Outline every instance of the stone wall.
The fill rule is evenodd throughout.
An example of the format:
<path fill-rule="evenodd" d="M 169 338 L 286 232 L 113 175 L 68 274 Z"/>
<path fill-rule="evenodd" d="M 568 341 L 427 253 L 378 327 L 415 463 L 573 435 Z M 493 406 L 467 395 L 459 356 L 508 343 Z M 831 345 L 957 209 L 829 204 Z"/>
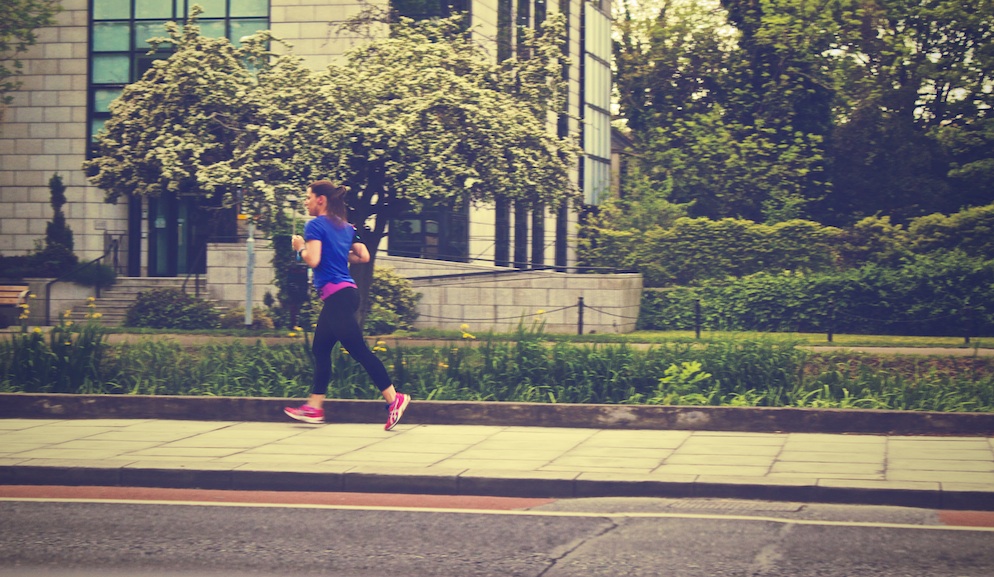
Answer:
<path fill-rule="evenodd" d="M 522 322 L 527 328 L 541 322 L 547 332 L 576 334 L 579 327 L 579 298 L 583 298 L 583 334 L 633 332 L 638 315 L 642 289 L 642 277 L 638 274 L 581 274 L 546 271 L 528 271 L 431 260 L 385 256 L 377 256 L 377 267 L 389 267 L 402 276 L 412 279 L 415 291 L 423 295 L 418 307 L 420 316 L 414 327 L 457 330 L 465 323 L 471 332 L 511 332 Z M 244 244 L 209 245 L 207 283 L 209 297 L 230 306 L 243 306 L 245 299 L 246 248 Z M 259 307 L 266 292 L 276 294 L 271 263 L 273 253 L 268 241 L 259 240 L 256 247 L 253 286 L 254 304 Z"/>

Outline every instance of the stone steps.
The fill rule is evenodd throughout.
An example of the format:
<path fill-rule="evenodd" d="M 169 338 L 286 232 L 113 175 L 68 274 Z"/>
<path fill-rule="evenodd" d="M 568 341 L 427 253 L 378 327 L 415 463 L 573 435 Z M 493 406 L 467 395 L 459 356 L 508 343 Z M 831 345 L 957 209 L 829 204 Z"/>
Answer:
<path fill-rule="evenodd" d="M 77 324 L 92 319 L 94 314 L 99 314 L 98 323 L 103 326 L 121 326 L 124 322 L 129 308 L 134 304 L 141 293 L 156 289 L 169 288 L 182 289 L 184 281 L 183 277 L 118 277 L 117 282 L 111 287 L 102 290 L 100 297 L 88 304 L 76 305 L 70 312 L 68 318 Z M 196 293 L 195 287 L 196 279 L 191 278 L 186 287 L 186 292 L 192 296 Z M 201 285 L 200 292 L 201 299 L 206 296 L 206 289 Z M 65 318 L 62 310 L 60 317 Z"/>

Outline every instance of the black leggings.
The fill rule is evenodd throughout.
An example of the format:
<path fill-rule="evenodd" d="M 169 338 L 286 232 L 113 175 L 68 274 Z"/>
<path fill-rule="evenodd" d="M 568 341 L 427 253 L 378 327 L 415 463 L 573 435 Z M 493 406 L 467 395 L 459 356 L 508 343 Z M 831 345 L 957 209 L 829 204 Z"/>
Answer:
<path fill-rule="evenodd" d="M 362 365 L 381 392 L 391 386 L 391 379 L 380 359 L 371 351 L 365 341 L 355 316 L 359 303 L 358 289 L 347 287 L 337 291 L 327 298 L 320 313 L 312 345 L 312 350 L 315 360 L 315 371 L 311 393 L 323 395 L 327 393 L 331 375 L 331 353 L 336 342 L 340 342 L 350 355 Z"/>

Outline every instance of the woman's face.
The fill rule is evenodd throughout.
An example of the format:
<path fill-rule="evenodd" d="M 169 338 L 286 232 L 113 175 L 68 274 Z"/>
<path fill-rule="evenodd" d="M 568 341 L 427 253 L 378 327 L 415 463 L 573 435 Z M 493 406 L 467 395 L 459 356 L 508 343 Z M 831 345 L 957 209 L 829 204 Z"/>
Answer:
<path fill-rule="evenodd" d="M 305 199 L 305 206 L 309 216 L 318 216 L 322 214 L 320 204 L 320 197 L 314 194 L 311 188 L 308 187 Z"/>

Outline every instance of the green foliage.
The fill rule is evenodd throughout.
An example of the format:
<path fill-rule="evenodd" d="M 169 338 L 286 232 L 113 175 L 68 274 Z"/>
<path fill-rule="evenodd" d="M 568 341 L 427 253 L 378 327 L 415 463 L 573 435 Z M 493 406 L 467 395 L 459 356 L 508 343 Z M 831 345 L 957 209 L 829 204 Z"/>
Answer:
<path fill-rule="evenodd" d="M 829 270 L 834 267 L 836 258 L 835 246 L 841 234 L 840 230 L 808 221 L 795 220 L 769 225 L 734 219 L 711 220 L 703 218 L 678 218 L 670 228 L 652 227 L 639 236 L 635 231 L 597 230 L 595 241 L 582 244 L 584 262 L 600 266 L 629 266 L 643 273 L 646 287 L 655 287 L 696 284 L 708 279 L 744 276 L 762 271 L 797 271 L 808 272 Z"/>
<path fill-rule="evenodd" d="M 804 274 L 785 274 L 759 273 L 741 278 L 704 282 L 699 288 L 646 292 L 638 328 L 660 330 L 686 330 L 694 327 L 692 312 L 696 298 L 701 302 L 702 328 L 709 330 L 741 330 L 815 332 L 841 332 L 854 334 L 929 335 L 962 336 L 968 332 L 973 336 L 994 334 L 994 262 L 969 257 L 961 252 L 939 252 L 912 256 L 896 267 L 867 264 L 860 268 L 836 273 Z"/>
<path fill-rule="evenodd" d="M 371 310 L 365 321 L 365 329 L 372 334 L 387 334 L 399 330 L 406 330 L 411 329 L 418 316 L 417 304 L 422 295 L 413 290 L 411 281 L 395 273 L 391 268 L 379 268 L 374 271 L 373 283 L 370 290 Z"/>
<path fill-rule="evenodd" d="M 244 307 L 235 307 L 224 312 L 219 321 L 219 326 L 224 329 L 241 328 L 256 330 L 260 330 L 273 329 L 275 325 L 272 317 L 268 311 L 260 307 L 253 307 L 252 322 L 250 326 L 246 326 L 245 321 L 245 311 Z"/>
<path fill-rule="evenodd" d="M 46 231 L 46 245 L 61 245 L 72 251 L 74 247 L 74 243 L 72 230 L 66 224 L 62 208 L 67 201 L 65 194 L 66 188 L 62 181 L 62 177 L 57 173 L 49 180 L 49 185 L 51 197 L 51 203 L 54 213 L 53 220 L 47 224 Z"/>
<path fill-rule="evenodd" d="M 938 213 L 916 218 L 908 225 L 908 237 L 912 251 L 921 254 L 937 251 L 960 250 L 969 255 L 987 260 L 994 260 L 994 204 L 987 204 L 983 206 L 968 208 L 946 216 Z"/>
<path fill-rule="evenodd" d="M 956 0 L 810 3 L 797 0 L 721 0 L 717 3 L 665 0 L 649 5 L 623 2 L 617 10 L 615 56 L 620 110 L 637 144 L 633 159 L 657 185 L 671 187 L 674 202 L 694 201 L 689 214 L 717 219 L 729 217 L 771 222 L 804 218 L 845 227 L 871 215 L 887 215 L 902 225 L 919 216 L 989 203 L 994 187 L 994 122 L 990 117 L 994 54 L 989 48 L 994 20 L 991 0 L 967 4 Z"/>
<path fill-rule="evenodd" d="M 800 349 L 791 341 L 764 339 L 732 339 L 698 343 L 666 343 L 643 350 L 623 345 L 578 345 L 544 342 L 541 328 L 521 328 L 519 341 L 484 340 L 472 346 L 374 346 L 390 372 L 396 386 L 418 399 L 533 402 L 822 407 L 946 411 L 994 411 L 994 360 L 983 358 L 934 359 L 833 353 L 822 355 Z M 304 343 L 274 346 L 219 342 L 196 348 L 182 347 L 174 341 L 149 339 L 109 346 L 98 335 L 86 336 L 82 332 L 63 342 L 64 330 L 46 341 L 41 332 L 0 338 L 0 391 L 280 397 L 304 397 L 309 389 L 311 366 Z M 377 392 L 360 366 L 339 348 L 332 355 L 332 396 L 339 398 L 368 398 Z"/>
<path fill-rule="evenodd" d="M 908 234 L 900 224 L 892 224 L 889 217 L 875 217 L 864 218 L 845 230 L 838 245 L 840 263 L 843 268 L 854 268 L 864 264 L 872 263 L 890 265 L 896 265 L 902 257 L 910 256 Z"/>
<path fill-rule="evenodd" d="M 0 390 L 11 391 L 67 393 L 85 393 L 103 390 L 104 384 L 103 371 L 107 349 L 106 334 L 97 322 L 91 318 L 78 326 L 64 318 L 45 335 L 40 329 L 13 335 L 8 339 L 0 340 Z"/>
<path fill-rule="evenodd" d="M 116 281 L 117 275 L 112 267 L 99 263 L 94 263 L 85 265 L 72 273 L 68 280 L 84 286 L 104 288 L 112 286 Z"/>
<path fill-rule="evenodd" d="M 178 289 L 165 288 L 142 292 L 128 310 L 123 326 L 132 327 L 190 329 L 205 329 L 218 328 L 220 321 L 220 314 L 209 302 L 195 298 Z"/>

